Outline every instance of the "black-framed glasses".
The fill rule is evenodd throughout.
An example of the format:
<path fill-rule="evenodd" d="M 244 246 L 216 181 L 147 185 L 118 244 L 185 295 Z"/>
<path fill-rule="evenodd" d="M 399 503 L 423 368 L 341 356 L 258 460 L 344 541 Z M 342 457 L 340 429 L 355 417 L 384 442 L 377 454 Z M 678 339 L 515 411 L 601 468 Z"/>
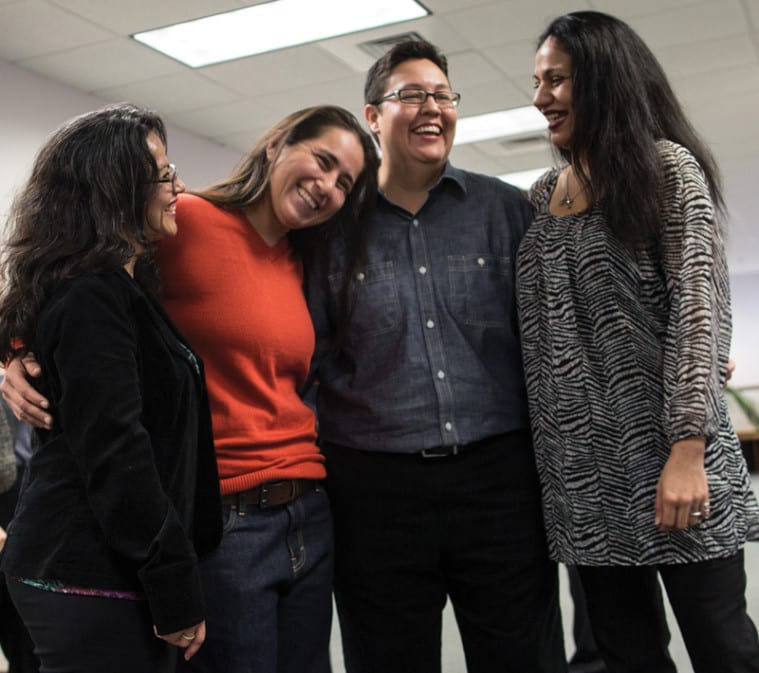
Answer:
<path fill-rule="evenodd" d="M 169 174 L 164 177 L 150 181 L 153 183 L 171 183 L 173 188 L 174 184 L 175 185 L 177 177 L 177 171 L 176 167 L 173 163 L 169 163 L 167 167 L 169 170 Z"/>
<path fill-rule="evenodd" d="M 425 104 L 428 98 L 432 96 L 439 108 L 454 108 L 458 106 L 462 94 L 445 90 L 430 92 L 420 88 L 404 88 L 392 91 L 386 94 L 375 104 L 379 105 L 380 103 L 395 97 L 403 104 L 420 106 Z"/>

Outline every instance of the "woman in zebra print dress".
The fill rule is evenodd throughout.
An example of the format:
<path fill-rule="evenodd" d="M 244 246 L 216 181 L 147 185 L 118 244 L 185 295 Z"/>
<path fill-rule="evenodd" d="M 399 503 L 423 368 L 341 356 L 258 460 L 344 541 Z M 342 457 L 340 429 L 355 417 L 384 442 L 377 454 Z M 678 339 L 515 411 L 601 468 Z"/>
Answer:
<path fill-rule="evenodd" d="M 759 641 L 745 604 L 744 542 L 759 537 L 759 511 L 741 450 L 727 412 L 723 395 L 731 332 L 728 278 L 723 241 L 717 221 L 723 206 L 716 166 L 685 117 L 656 58 L 625 23 L 599 12 L 575 12 L 554 20 L 539 39 L 534 80 L 534 104 L 548 118 L 550 139 L 564 164 L 540 177 L 530 192 L 536 216 L 521 245 L 518 261 L 518 295 L 527 383 L 550 549 L 555 560 L 578 566 L 586 590 L 593 629 L 610 672 L 675 672 L 667 649 L 670 631 L 660 615 L 658 575 L 666 588 L 696 673 L 759 672 Z"/>

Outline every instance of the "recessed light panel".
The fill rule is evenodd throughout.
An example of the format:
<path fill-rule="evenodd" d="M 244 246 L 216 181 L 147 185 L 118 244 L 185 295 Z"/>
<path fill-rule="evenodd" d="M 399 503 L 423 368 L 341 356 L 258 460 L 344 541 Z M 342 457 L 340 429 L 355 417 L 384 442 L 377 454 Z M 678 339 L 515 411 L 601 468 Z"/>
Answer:
<path fill-rule="evenodd" d="M 461 118 L 457 121 L 456 134 L 454 144 L 459 145 L 496 138 L 528 134 L 547 129 L 547 122 L 544 116 L 533 106 L 526 106 L 479 115 Z"/>
<path fill-rule="evenodd" d="M 270 2 L 135 34 L 134 39 L 194 68 L 342 35 L 427 16 L 429 11 L 414 0 L 374 0 L 370 2 L 361 0 L 276 0 Z"/>

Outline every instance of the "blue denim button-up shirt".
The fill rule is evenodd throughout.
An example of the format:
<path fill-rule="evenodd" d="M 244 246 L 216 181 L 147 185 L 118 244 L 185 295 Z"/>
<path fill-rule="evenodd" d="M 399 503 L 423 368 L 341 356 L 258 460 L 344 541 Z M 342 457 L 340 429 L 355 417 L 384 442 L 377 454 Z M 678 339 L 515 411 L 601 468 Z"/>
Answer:
<path fill-rule="evenodd" d="M 421 209 L 413 215 L 380 196 L 370 225 L 366 266 L 353 278 L 357 293 L 348 333 L 339 351 L 330 350 L 335 328 L 339 293 L 345 273 L 339 250 L 306 267 L 305 287 L 317 337 L 315 364 L 319 384 L 317 403 L 320 436 L 328 441 L 360 449 L 393 452 L 414 452 L 435 447 L 469 443 L 495 434 L 529 427 L 515 304 L 514 269 L 518 244 L 532 218 L 531 208 L 519 191 L 497 179 L 456 169 L 448 165 Z"/>

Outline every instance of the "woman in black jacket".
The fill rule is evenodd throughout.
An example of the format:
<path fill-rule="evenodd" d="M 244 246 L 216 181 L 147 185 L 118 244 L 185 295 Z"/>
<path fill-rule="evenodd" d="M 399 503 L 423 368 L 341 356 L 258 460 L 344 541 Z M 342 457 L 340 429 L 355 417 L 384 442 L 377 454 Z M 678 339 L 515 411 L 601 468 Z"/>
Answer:
<path fill-rule="evenodd" d="M 152 112 L 123 103 L 82 115 L 61 127 L 39 152 L 30 179 L 14 203 L 9 222 L 9 241 L 2 267 L 4 292 L 0 301 L 0 354 L 8 359 L 19 342 L 37 354 L 44 371 L 37 388 L 50 400 L 55 422 L 50 430 L 37 430 L 39 447 L 30 461 L 29 480 L 9 529 L 2 564 L 14 601 L 35 642 L 43 671 L 171 671 L 176 645 L 192 657 L 205 639 L 204 607 L 196 556 L 214 549 L 221 536 L 221 523 L 217 476 L 202 364 L 152 296 L 157 278 L 151 255 L 155 239 L 176 234 L 176 198 L 185 188 L 166 156 L 164 123 Z"/>

